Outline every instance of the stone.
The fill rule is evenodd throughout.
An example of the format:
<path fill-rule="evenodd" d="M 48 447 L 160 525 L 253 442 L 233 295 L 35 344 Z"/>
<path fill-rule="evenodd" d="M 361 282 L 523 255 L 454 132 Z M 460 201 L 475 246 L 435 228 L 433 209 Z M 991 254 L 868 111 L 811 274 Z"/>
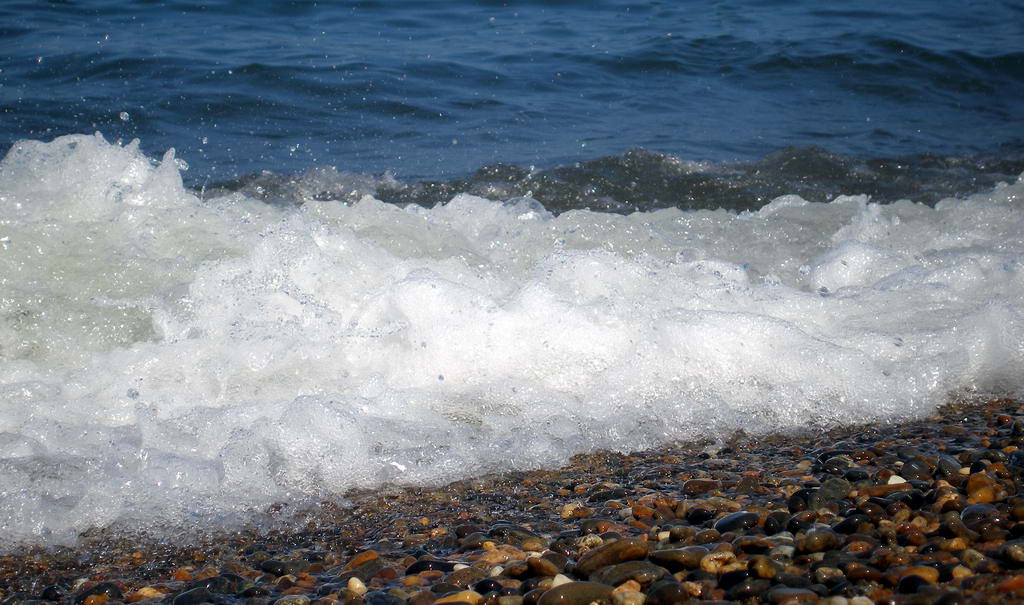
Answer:
<path fill-rule="evenodd" d="M 650 560 L 671 570 L 677 571 L 681 569 L 695 569 L 699 567 L 701 559 L 711 551 L 707 548 L 702 546 L 691 546 L 678 549 L 670 549 L 653 551 L 649 556 Z"/>
<path fill-rule="evenodd" d="M 845 574 L 838 568 L 826 566 L 822 566 L 814 570 L 814 578 L 816 582 L 828 586 L 833 586 L 846 580 Z"/>
<path fill-rule="evenodd" d="M 641 559 L 647 556 L 649 549 L 649 544 L 644 538 L 623 538 L 600 546 L 585 553 L 577 562 L 576 569 L 579 573 L 588 576 L 595 571 L 600 568 L 630 560 Z"/>
<path fill-rule="evenodd" d="M 644 605 L 677 605 L 688 601 L 696 597 L 702 596 L 702 591 L 700 585 L 694 582 L 686 582 L 682 583 L 670 581 L 663 581 L 655 584 L 648 591 Z"/>
<path fill-rule="evenodd" d="M 377 559 L 379 555 L 375 550 L 367 550 L 361 552 L 356 555 L 344 566 L 343 570 L 350 570 L 369 561 Z"/>
<path fill-rule="evenodd" d="M 901 578 L 897 584 L 896 589 L 897 592 L 903 594 L 911 594 L 920 592 L 922 588 L 932 585 L 927 580 L 918 575 L 911 574 Z"/>
<path fill-rule="evenodd" d="M 532 575 L 556 575 L 561 572 L 561 568 L 554 564 L 551 560 L 540 557 L 532 557 L 526 560 L 526 567 Z"/>
<path fill-rule="evenodd" d="M 934 583 L 938 581 L 940 574 L 938 568 L 922 565 L 918 565 L 909 567 L 899 572 L 898 577 L 901 579 L 911 575 L 915 575 L 923 579 L 929 583 Z"/>
<path fill-rule="evenodd" d="M 746 601 L 746 600 L 759 597 L 767 592 L 771 588 L 772 584 L 769 580 L 763 579 L 759 579 L 747 577 L 732 585 L 727 591 L 726 596 L 729 600 L 736 601 Z"/>
<path fill-rule="evenodd" d="M 774 560 L 767 556 L 761 555 L 757 555 L 749 558 L 748 568 L 749 572 L 755 577 L 763 579 L 773 579 L 783 571 L 783 566 Z"/>
<path fill-rule="evenodd" d="M 932 470 L 930 466 L 920 458 L 913 458 L 904 463 L 900 470 L 900 474 L 908 480 L 915 480 L 930 481 L 932 478 Z"/>
<path fill-rule="evenodd" d="M 704 571 L 717 575 L 730 570 L 730 566 L 738 560 L 734 553 L 727 551 L 718 551 L 716 552 L 710 552 L 701 559 L 700 568 Z"/>
<path fill-rule="evenodd" d="M 781 511 L 775 511 L 770 513 L 769 513 L 765 520 L 764 527 L 765 534 L 768 536 L 772 536 L 786 530 L 790 517 L 788 513 Z"/>
<path fill-rule="evenodd" d="M 364 595 L 363 600 L 366 605 L 406 605 L 405 599 L 391 593 L 378 590 L 371 591 Z"/>
<path fill-rule="evenodd" d="M 743 511 L 733 513 L 729 514 L 715 522 L 714 529 L 720 533 L 733 532 L 747 529 L 756 526 L 759 520 L 759 515 L 755 513 Z"/>
<path fill-rule="evenodd" d="M 812 590 L 804 588 L 796 588 L 785 586 L 776 586 L 767 592 L 766 596 L 769 601 L 781 605 L 787 605 L 797 603 L 816 603 L 821 596 Z"/>
<path fill-rule="evenodd" d="M 998 552 L 1001 559 L 1008 562 L 1011 562 L 1017 565 L 1024 565 L 1024 540 L 1017 539 L 1005 542 L 999 548 Z"/>
<path fill-rule="evenodd" d="M 852 489 L 852 485 L 849 481 L 839 478 L 830 478 L 824 482 L 820 488 L 810 495 L 808 502 L 810 510 L 815 510 L 826 507 L 835 502 L 845 499 Z"/>
<path fill-rule="evenodd" d="M 550 589 L 544 592 L 540 598 L 537 605 L 588 605 L 595 603 L 606 605 L 611 604 L 613 587 L 595 582 L 569 582 Z"/>
<path fill-rule="evenodd" d="M 305 569 L 310 564 L 304 560 L 288 560 L 288 561 L 273 559 L 268 559 L 261 562 L 260 567 L 263 571 L 279 576 L 290 575 L 296 574 Z"/>
<path fill-rule="evenodd" d="M 646 597 L 642 592 L 629 590 L 624 590 L 626 591 L 614 592 L 613 591 L 612 600 L 613 605 L 642 605 L 645 603 Z"/>
<path fill-rule="evenodd" d="M 445 561 L 432 559 L 420 559 L 410 565 L 405 569 L 405 575 L 412 575 L 423 571 L 434 570 L 445 572 L 449 572 L 453 571 L 455 567 L 455 563 L 449 561 Z"/>
<path fill-rule="evenodd" d="M 689 479 L 682 486 L 682 490 L 685 495 L 692 496 L 696 496 L 721 489 L 721 484 L 718 480 L 702 479 Z"/>
<path fill-rule="evenodd" d="M 806 553 L 816 553 L 837 548 L 842 542 L 839 536 L 832 529 L 816 528 L 796 537 L 795 544 L 797 552 Z"/>
<path fill-rule="evenodd" d="M 445 577 L 445 581 L 461 587 L 466 588 L 486 578 L 486 573 L 481 569 L 474 567 L 465 567 L 465 568 L 454 570 Z M 555 575 L 553 574 L 538 574 L 541 575 Z"/>
<path fill-rule="evenodd" d="M 611 566 L 601 568 L 590 575 L 590 580 L 615 586 L 632 579 L 643 585 L 650 584 L 669 574 L 668 570 L 647 561 L 640 561 L 634 560 Z"/>
<path fill-rule="evenodd" d="M 435 604 L 456 603 L 468 603 L 471 605 L 478 605 L 483 599 L 481 594 L 473 590 L 466 590 L 447 595 L 438 599 L 434 602 Z"/>
<path fill-rule="evenodd" d="M 79 605 L 84 605 L 86 600 L 90 597 L 95 596 L 101 596 L 105 597 L 104 602 L 107 600 L 119 600 L 123 598 L 123 594 L 119 586 L 111 582 L 101 582 L 75 596 L 75 603 Z"/>
<path fill-rule="evenodd" d="M 980 552 L 972 548 L 968 548 L 961 552 L 960 557 L 961 561 L 971 570 L 977 573 L 991 573 L 999 570 L 998 565 L 991 559 Z"/>
<path fill-rule="evenodd" d="M 198 587 L 183 592 L 179 594 L 171 601 L 171 605 L 197 605 L 206 602 L 211 602 L 216 598 L 204 587 Z"/>

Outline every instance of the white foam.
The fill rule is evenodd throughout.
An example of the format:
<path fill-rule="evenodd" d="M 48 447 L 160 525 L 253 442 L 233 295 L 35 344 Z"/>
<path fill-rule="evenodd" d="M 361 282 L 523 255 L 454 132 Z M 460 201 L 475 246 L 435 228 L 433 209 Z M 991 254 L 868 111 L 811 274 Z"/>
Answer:
<path fill-rule="evenodd" d="M 0 541 L 66 543 L 87 528 L 116 522 L 172 531 L 196 522 L 229 525 L 276 501 L 306 501 L 388 483 L 434 483 L 496 470 L 557 465 L 573 453 L 600 448 L 628 450 L 734 430 L 765 431 L 919 416 L 959 393 L 1022 394 L 1024 359 L 1024 181 L 931 208 L 906 201 L 878 206 L 859 196 L 817 205 L 788 195 L 753 213 L 659 211 L 625 216 L 576 211 L 553 217 L 532 200 L 491 201 L 462 194 L 438 209 L 400 208 L 366 197 L 354 204 L 310 201 L 295 209 L 278 208 L 238 195 L 202 202 L 183 188 L 173 152 L 153 163 L 133 145 L 108 144 L 99 136 L 71 136 L 48 143 L 19 142 L 0 168 Z"/>

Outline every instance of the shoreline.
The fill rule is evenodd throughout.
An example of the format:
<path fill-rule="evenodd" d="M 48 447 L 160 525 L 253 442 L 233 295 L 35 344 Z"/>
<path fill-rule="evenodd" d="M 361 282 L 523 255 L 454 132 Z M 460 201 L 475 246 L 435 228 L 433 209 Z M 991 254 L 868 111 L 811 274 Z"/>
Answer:
<path fill-rule="evenodd" d="M 586 605 L 594 601 L 619 605 L 662 605 L 688 599 L 751 602 L 1019 602 L 1024 596 L 1024 453 L 1024 403 L 995 399 L 981 404 L 950 404 L 928 419 L 889 425 L 877 424 L 802 435 L 734 436 L 714 451 L 704 444 L 678 443 L 635 454 L 596 453 L 577 456 L 564 468 L 490 475 L 435 488 L 395 488 L 349 496 L 351 507 L 326 504 L 291 519 L 291 528 L 219 535 L 190 546 L 154 544 L 142 538 L 95 533 L 73 548 L 35 549 L 0 556 L 0 604 L 60 601 L 85 605 L 162 602 L 183 605 L 205 602 L 298 605 L 378 605 L 468 603 L 472 605 Z"/>

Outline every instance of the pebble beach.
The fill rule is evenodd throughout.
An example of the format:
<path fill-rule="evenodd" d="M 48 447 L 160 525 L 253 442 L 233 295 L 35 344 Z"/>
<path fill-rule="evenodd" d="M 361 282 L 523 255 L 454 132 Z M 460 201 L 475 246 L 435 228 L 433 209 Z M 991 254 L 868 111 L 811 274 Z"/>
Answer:
<path fill-rule="evenodd" d="M 680 602 L 800 603 L 1018 603 L 1024 596 L 1024 403 L 1007 400 L 945 406 L 933 417 L 911 423 L 862 426 L 822 433 L 759 437 L 735 434 L 727 442 L 678 444 L 635 454 L 600 453 L 577 457 L 565 468 L 489 476 L 436 488 L 396 489 L 349 495 L 345 506 L 324 504 L 284 528 L 214 536 L 194 545 L 168 545 L 102 531 L 83 536 L 76 548 L 24 550 L 0 555 L 0 601 L 3 605 L 61 603 L 81 605 L 234 603 L 252 605 L 421 605 L 463 603 L 474 605 L 663 605 Z"/>

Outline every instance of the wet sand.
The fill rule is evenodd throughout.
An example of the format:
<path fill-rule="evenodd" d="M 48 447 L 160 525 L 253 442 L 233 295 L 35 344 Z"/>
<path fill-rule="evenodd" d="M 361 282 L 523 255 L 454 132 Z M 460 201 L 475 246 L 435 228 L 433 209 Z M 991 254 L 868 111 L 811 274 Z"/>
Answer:
<path fill-rule="evenodd" d="M 282 510 L 267 513 L 289 518 L 283 529 L 215 536 L 194 545 L 159 545 L 137 536 L 90 535 L 75 549 L 32 550 L 0 556 L 0 600 L 4 605 L 36 600 L 95 605 L 162 602 L 185 605 L 204 602 L 297 605 L 378 605 L 466 603 L 473 605 L 586 605 L 593 602 L 621 605 L 658 605 L 687 601 L 875 603 L 1014 603 L 1024 601 L 1024 404 L 1006 400 L 946 406 L 932 418 L 893 426 L 871 425 L 821 433 L 753 438 L 740 434 L 723 444 L 678 444 L 630 455 L 605 453 L 577 457 L 563 469 L 493 475 L 437 488 L 393 490 L 349 495 L 352 506 L 322 505 L 297 517 Z"/>

